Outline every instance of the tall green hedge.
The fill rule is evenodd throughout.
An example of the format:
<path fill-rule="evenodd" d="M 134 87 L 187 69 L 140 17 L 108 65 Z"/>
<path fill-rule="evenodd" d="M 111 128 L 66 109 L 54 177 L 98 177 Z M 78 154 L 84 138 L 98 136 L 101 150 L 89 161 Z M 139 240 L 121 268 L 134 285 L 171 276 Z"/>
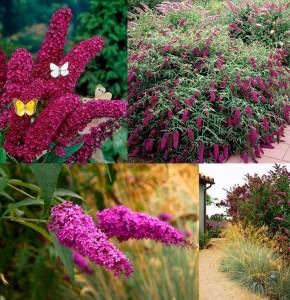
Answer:
<path fill-rule="evenodd" d="M 78 90 L 81 94 L 86 95 L 93 96 L 96 84 L 102 84 L 108 91 L 112 92 L 114 99 L 121 98 L 127 99 L 127 6 L 127 1 L 123 0 L 90 0 L 90 6 L 88 11 L 79 15 L 79 25 L 77 32 L 76 41 L 84 40 L 96 35 L 100 35 L 104 37 L 106 45 L 102 51 L 88 66 L 86 71 L 79 81 Z"/>

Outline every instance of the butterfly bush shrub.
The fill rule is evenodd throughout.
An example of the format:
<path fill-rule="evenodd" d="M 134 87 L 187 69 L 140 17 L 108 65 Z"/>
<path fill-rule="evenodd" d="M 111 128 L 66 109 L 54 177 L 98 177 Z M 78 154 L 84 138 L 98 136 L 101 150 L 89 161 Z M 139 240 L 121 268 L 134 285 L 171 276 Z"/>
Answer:
<path fill-rule="evenodd" d="M 276 238 L 280 242 L 282 247 L 288 256 L 290 255 L 290 198 L 290 173 L 286 167 L 276 165 L 269 173 L 262 176 L 256 175 L 247 175 L 245 184 L 232 187 L 227 193 L 226 199 L 219 204 L 227 209 L 227 214 L 231 217 L 234 222 L 242 222 L 256 226 L 258 228 L 266 225 L 270 232 L 271 236 Z"/>
<path fill-rule="evenodd" d="M 243 1 L 236 4 L 232 1 L 227 1 L 228 7 L 229 9 L 228 20 L 230 24 L 228 26 L 231 36 L 235 38 L 241 38 L 246 43 L 251 43 L 257 41 L 269 46 L 274 46 L 278 48 L 290 48 L 290 5 L 288 1 L 281 1 L 277 3 L 276 1 L 268 2 L 266 1 L 258 5 L 253 1 L 244 2 Z"/>
<path fill-rule="evenodd" d="M 84 213 L 83 209 L 79 206 L 69 201 L 67 201 L 52 207 L 50 221 L 48 227 L 49 231 L 55 233 L 60 243 L 74 250 L 74 259 L 82 269 L 89 270 L 85 260 L 87 258 L 97 265 L 103 266 L 108 270 L 113 272 L 117 276 L 123 274 L 128 277 L 133 273 L 133 267 L 128 258 L 112 244 L 107 240 L 115 235 L 121 241 L 125 241 L 129 239 L 150 239 L 170 245 L 170 244 L 184 246 L 189 245 L 185 238 L 185 234 L 155 217 L 152 217 L 144 213 L 137 213 L 124 206 L 119 206 L 97 212 L 97 216 L 99 221 L 95 224 L 92 217 Z"/>
<path fill-rule="evenodd" d="M 17 49 L 7 64 L 4 54 L 0 53 L 0 117 L 1 133 L 4 137 L 3 146 L 10 158 L 26 162 L 41 161 L 50 162 L 55 161 L 84 162 L 89 160 L 95 150 L 100 147 L 101 143 L 118 128 L 118 120 L 125 115 L 127 106 L 126 101 L 116 100 L 108 101 L 96 99 L 83 104 L 81 99 L 75 92 L 75 86 L 79 77 L 84 70 L 87 63 L 103 49 L 104 45 L 103 38 L 97 36 L 81 42 L 72 49 L 68 54 L 64 54 L 64 48 L 69 24 L 72 17 L 72 10 L 65 8 L 57 11 L 53 16 L 46 36 L 35 60 L 32 59 L 32 55 L 25 49 Z M 90 133 L 80 134 L 93 119 L 107 117 L 109 121 L 104 122 L 95 127 L 91 128 Z"/>
<path fill-rule="evenodd" d="M 242 39 L 232 37 L 228 27 L 227 17 L 211 15 L 208 11 L 187 1 L 179 3 L 163 2 L 154 11 L 145 6 L 136 13 L 131 13 L 129 25 L 129 72 L 128 76 L 129 86 L 129 156 L 151 161 L 168 162 L 225 162 L 231 154 L 240 153 L 245 162 L 251 157 L 254 161 L 263 154 L 263 148 L 272 148 L 274 142 L 282 138 L 285 124 L 289 123 L 289 67 L 287 63 L 289 52 L 285 47 L 274 48 L 255 41 L 246 44 Z"/>

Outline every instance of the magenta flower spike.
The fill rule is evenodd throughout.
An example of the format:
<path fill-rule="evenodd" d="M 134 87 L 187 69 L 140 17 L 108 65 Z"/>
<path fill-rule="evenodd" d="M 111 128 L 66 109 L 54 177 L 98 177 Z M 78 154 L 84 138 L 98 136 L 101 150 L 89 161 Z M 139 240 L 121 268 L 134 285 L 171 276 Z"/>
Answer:
<path fill-rule="evenodd" d="M 31 55 L 26 49 L 17 49 L 6 66 L 5 54 L 0 51 L 0 129 L 7 127 L 7 132 L 5 136 L 3 145 L 8 155 L 26 162 L 33 162 L 44 154 L 51 151 L 51 145 L 55 145 L 55 150 L 64 149 L 56 153 L 66 153 L 65 148 L 74 144 L 77 139 L 80 144 L 87 146 L 90 139 L 90 151 L 79 152 L 78 159 L 90 159 L 87 154 L 93 154 L 96 149 L 101 147 L 100 141 L 107 137 L 111 136 L 118 127 L 119 120 L 127 114 L 127 102 L 119 100 L 106 101 L 98 99 L 83 103 L 74 90 L 78 79 L 88 63 L 104 46 L 103 38 L 97 36 L 76 45 L 66 56 L 64 50 L 69 24 L 72 17 L 72 10 L 65 8 L 57 11 L 52 17 L 48 32 L 34 63 Z M 114 121 L 105 124 L 107 134 L 102 134 L 102 138 L 98 139 L 92 126 L 90 132 L 83 136 L 82 132 L 93 119 L 103 117 Z M 25 110 L 19 113 L 15 107 L 15 100 L 21 106 L 31 103 L 35 103 L 35 109 L 29 113 Z M 86 152 L 86 156 L 80 157 L 80 153 Z M 108 129 L 109 124 L 113 130 Z"/>
<path fill-rule="evenodd" d="M 53 207 L 51 211 L 50 221 L 48 227 L 49 231 L 54 233 L 58 239 L 60 243 L 72 249 L 84 257 L 86 257 L 97 265 L 103 266 L 108 270 L 113 272 L 117 276 L 124 274 L 129 277 L 133 270 L 132 265 L 125 255 L 121 252 L 112 244 L 108 240 L 107 236 L 99 229 L 95 225 L 91 216 L 85 214 L 81 207 L 69 201 L 66 201 Z"/>
<path fill-rule="evenodd" d="M 150 216 L 144 213 L 134 212 L 124 206 L 115 206 L 115 207 L 98 212 L 97 211 L 98 223 L 98 228 L 104 232 L 109 237 L 117 237 L 121 241 L 126 241 L 130 239 L 149 239 L 162 242 L 162 243 L 170 245 L 171 244 L 184 246 L 187 244 L 183 232 L 175 228 L 155 217 Z"/>
<path fill-rule="evenodd" d="M 89 265 L 89 263 L 87 259 L 78 253 L 77 252 L 73 252 L 73 260 L 76 265 L 85 273 L 90 274 L 94 273 L 93 272 L 92 268 Z"/>
<path fill-rule="evenodd" d="M 47 31 L 46 37 L 37 56 L 33 69 L 33 76 L 46 78 L 50 65 L 50 63 L 58 64 L 63 57 L 64 49 L 66 42 L 67 34 L 69 27 L 70 22 L 72 18 L 72 12 L 70 8 L 65 8 L 59 10 L 52 16 L 48 32 Z"/>
<path fill-rule="evenodd" d="M 2 90 L 6 81 L 7 71 L 7 66 L 6 57 L 2 50 L 0 48 L 0 96 L 1 98 Z"/>

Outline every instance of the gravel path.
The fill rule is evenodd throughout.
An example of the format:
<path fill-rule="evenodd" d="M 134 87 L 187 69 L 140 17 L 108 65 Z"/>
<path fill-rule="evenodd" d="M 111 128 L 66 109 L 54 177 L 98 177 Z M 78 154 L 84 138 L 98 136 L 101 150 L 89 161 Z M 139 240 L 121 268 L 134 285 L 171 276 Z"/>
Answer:
<path fill-rule="evenodd" d="M 220 272 L 218 271 L 219 267 L 219 263 L 222 255 L 222 249 L 225 244 L 225 239 L 212 239 L 211 242 L 212 246 L 210 248 L 199 251 L 199 300 L 264 300 L 267 298 L 262 298 L 251 293 L 246 290 L 228 278 L 226 273 Z"/>

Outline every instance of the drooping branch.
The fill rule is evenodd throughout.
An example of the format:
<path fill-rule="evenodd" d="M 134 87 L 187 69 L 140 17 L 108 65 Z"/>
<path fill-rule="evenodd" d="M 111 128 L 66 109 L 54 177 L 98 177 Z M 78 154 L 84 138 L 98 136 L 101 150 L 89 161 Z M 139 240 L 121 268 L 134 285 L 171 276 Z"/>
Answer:
<path fill-rule="evenodd" d="M 106 101 L 108 100 L 93 100 L 82 105 L 76 108 L 74 112 L 69 116 L 64 124 L 60 130 L 60 136 L 64 137 L 69 139 L 73 137 L 79 132 L 83 130 L 93 119 L 98 118 L 106 117 L 111 118 L 118 119 L 126 115 L 127 107 L 127 102 L 118 100 Z"/>

